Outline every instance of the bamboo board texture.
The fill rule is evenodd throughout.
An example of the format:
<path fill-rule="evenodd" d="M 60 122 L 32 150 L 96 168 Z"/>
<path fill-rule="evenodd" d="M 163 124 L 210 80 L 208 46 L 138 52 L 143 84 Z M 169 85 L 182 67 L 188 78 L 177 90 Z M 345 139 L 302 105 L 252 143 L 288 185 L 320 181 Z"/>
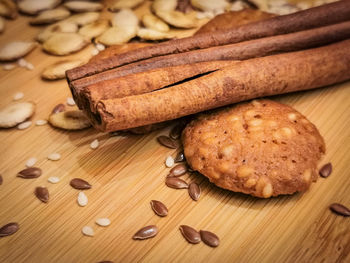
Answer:
<path fill-rule="evenodd" d="M 327 179 L 320 178 L 306 193 L 263 200 L 223 190 L 211 184 L 203 177 L 186 176 L 184 180 L 199 182 L 203 194 L 198 202 L 192 201 L 185 190 L 174 190 L 165 186 L 164 180 L 168 170 L 164 165 L 165 158 L 170 155 L 175 156 L 176 151 L 161 147 L 155 137 L 170 132 L 168 128 L 140 136 L 114 137 L 99 133 L 92 129 L 75 132 L 60 131 L 49 126 L 32 126 L 25 130 L 9 129 L 0 131 L 1 150 L 0 155 L 0 172 L 5 180 L 0 187 L 0 225 L 17 221 L 21 228 L 16 234 L 0 239 L 0 262 L 95 262 L 106 260 L 117 262 L 350 262 L 350 219 L 330 213 L 328 206 L 335 201 L 350 206 L 350 194 L 349 166 L 350 160 L 350 82 L 325 88 L 275 97 L 273 99 L 291 105 L 304 114 L 318 127 L 326 142 L 327 152 L 322 163 L 332 161 L 334 169 L 333 174 Z M 32 72 L 18 67 L 10 71 L 0 70 L 0 108 L 11 102 L 15 92 L 25 93 L 24 101 L 36 102 L 36 112 L 32 120 L 45 119 L 56 104 L 64 102 L 70 94 L 65 80 L 48 82 L 40 79 L 40 73 L 45 67 L 61 59 L 44 53 L 38 48 L 25 58 L 36 66 Z M 180 234 L 179 227 L 183 224 L 214 232 L 221 238 L 221 245 L 216 248 L 211 248 L 202 243 L 195 245 L 188 244 Z M 5 33 L 0 36 L 1 45 L 10 40 L 31 40 L 40 29 L 27 26 L 28 17 L 21 16 L 18 20 L 7 22 Z M 76 177 L 83 178 L 92 184 L 93 188 L 85 192 L 89 199 L 87 207 L 79 207 L 76 202 L 78 191 L 69 187 L 69 181 Z M 37 166 L 43 170 L 43 175 L 37 179 L 27 180 L 16 177 L 17 172 L 23 170 L 26 160 L 35 156 L 38 160 Z M 132 241 L 133 234 L 141 227 L 155 223 L 161 229 L 155 238 L 142 241 Z M 149 202 L 153 199 L 163 201 L 169 207 L 169 215 L 164 218 L 157 217 L 151 209 Z M 41 202 L 32 194 L 36 186 L 46 186 L 51 194 L 48 205 Z M 69 57 L 88 59 L 91 55 L 92 45 Z M 100 227 L 95 224 L 95 219 L 108 216 L 112 223 L 107 227 Z M 83 236 L 81 230 L 84 225 L 92 226 L 96 232 L 94 237 Z M 47 156 L 53 152 L 59 152 L 63 158 L 58 161 L 48 161 Z M 89 145 L 96 137 L 100 142 L 100 147 L 95 150 L 90 149 Z M 46 181 L 51 176 L 57 176 L 62 180 L 57 184 L 51 184 Z"/>

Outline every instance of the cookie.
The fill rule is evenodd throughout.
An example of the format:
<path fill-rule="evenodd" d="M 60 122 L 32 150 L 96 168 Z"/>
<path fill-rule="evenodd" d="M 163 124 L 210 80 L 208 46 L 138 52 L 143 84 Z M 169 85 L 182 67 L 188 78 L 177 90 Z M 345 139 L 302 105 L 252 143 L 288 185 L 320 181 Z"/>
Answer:
<path fill-rule="evenodd" d="M 292 194 L 299 191 L 305 191 L 310 187 L 311 183 L 317 180 L 317 163 L 325 151 L 325 142 L 315 126 L 301 114 L 289 106 L 268 100 L 255 100 L 248 103 L 243 103 L 199 116 L 188 125 L 183 132 L 182 137 L 186 159 L 193 170 L 198 171 L 219 187 L 252 195 L 258 197 L 267 198 L 284 194 Z"/>

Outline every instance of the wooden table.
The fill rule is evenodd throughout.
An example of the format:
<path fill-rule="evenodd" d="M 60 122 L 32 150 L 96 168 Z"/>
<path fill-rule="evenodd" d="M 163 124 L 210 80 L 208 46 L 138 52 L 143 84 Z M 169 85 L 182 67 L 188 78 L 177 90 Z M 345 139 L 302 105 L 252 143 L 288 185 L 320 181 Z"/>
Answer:
<path fill-rule="evenodd" d="M 350 219 L 335 215 L 328 210 L 329 203 L 338 202 L 350 206 L 350 181 L 349 177 L 350 149 L 350 82 L 326 88 L 276 97 L 274 99 L 293 106 L 316 124 L 326 141 L 327 152 L 322 163 L 332 161 L 334 168 L 333 174 L 327 179 L 320 178 L 307 193 L 262 200 L 220 189 L 211 184 L 203 177 L 184 177 L 188 181 L 197 181 L 200 185 L 203 194 L 198 202 L 192 201 L 185 190 L 174 190 L 165 186 L 164 181 L 168 169 L 164 165 L 164 160 L 169 155 L 175 156 L 176 152 L 160 146 L 156 140 L 157 136 L 168 133 L 168 128 L 141 136 L 114 137 L 99 133 L 92 129 L 75 132 L 68 132 L 55 129 L 49 126 L 32 126 L 25 130 L 9 129 L 0 131 L 1 150 L 0 155 L 0 172 L 5 180 L 0 187 L 0 226 L 10 222 L 18 222 L 21 228 L 16 234 L 0 239 L 0 262 L 95 262 L 108 259 L 117 262 L 350 262 Z M 18 67 L 11 71 L 0 70 L 0 108 L 11 102 L 14 93 L 21 91 L 25 94 L 23 101 L 33 101 L 38 106 L 32 120 L 45 119 L 56 104 L 64 102 L 70 94 L 65 81 L 44 82 L 39 77 L 42 69 L 62 58 L 46 55 L 38 48 L 25 58 L 36 67 L 32 72 Z M 221 238 L 221 245 L 214 249 L 203 244 L 191 245 L 184 240 L 178 228 L 183 223 L 198 229 L 210 230 Z M 0 36 L 1 45 L 10 40 L 31 40 L 40 29 L 27 26 L 28 17 L 21 17 L 15 21 L 7 22 L 6 32 Z M 76 177 L 84 178 L 94 186 L 91 190 L 85 191 L 90 201 L 86 207 L 78 207 L 76 200 L 78 192 L 69 186 L 69 181 Z M 16 177 L 17 172 L 23 169 L 26 161 L 31 157 L 38 158 L 37 166 L 44 170 L 41 178 L 26 180 Z M 161 229 L 155 238 L 136 242 L 131 238 L 138 228 L 155 223 Z M 161 200 L 169 207 L 169 215 L 164 218 L 157 217 L 150 208 L 151 199 Z M 33 193 L 36 186 L 47 186 L 50 192 L 50 202 L 45 204 L 36 199 Z M 98 227 L 94 221 L 100 217 L 108 217 L 112 223 L 107 227 Z M 96 232 L 94 237 L 83 236 L 81 230 L 84 225 L 92 226 Z M 91 46 L 70 57 L 88 59 L 91 55 Z M 58 161 L 48 161 L 47 156 L 53 152 L 59 152 L 63 158 Z M 100 141 L 100 147 L 94 151 L 88 145 L 97 137 Z M 57 176 L 62 180 L 57 184 L 51 184 L 46 181 L 51 176 Z"/>

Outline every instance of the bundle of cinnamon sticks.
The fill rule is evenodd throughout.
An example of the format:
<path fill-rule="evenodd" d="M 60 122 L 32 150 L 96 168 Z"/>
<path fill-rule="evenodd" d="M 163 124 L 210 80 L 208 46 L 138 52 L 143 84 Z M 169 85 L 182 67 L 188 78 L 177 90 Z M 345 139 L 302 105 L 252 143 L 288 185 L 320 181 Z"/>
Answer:
<path fill-rule="evenodd" d="M 350 79 L 350 0 L 343 0 L 338 2 L 283 16 L 275 17 L 229 29 L 161 43 L 132 50 L 124 53 L 93 61 L 66 72 L 70 88 L 79 108 L 85 112 L 96 128 L 102 131 L 113 131 L 127 129 L 166 121 L 210 109 L 253 98 L 322 87 Z"/>

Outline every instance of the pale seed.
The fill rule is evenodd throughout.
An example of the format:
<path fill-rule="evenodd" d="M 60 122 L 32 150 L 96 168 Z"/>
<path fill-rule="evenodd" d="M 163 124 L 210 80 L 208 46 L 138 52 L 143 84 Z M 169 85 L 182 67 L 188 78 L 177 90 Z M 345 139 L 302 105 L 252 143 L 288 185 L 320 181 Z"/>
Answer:
<path fill-rule="evenodd" d="M 165 163 L 166 167 L 171 168 L 174 164 L 174 160 L 172 156 L 168 156 L 166 159 Z"/>
<path fill-rule="evenodd" d="M 38 126 L 46 125 L 47 124 L 47 120 L 38 120 L 34 123 Z"/>
<path fill-rule="evenodd" d="M 56 177 L 52 176 L 54 177 L 50 177 L 48 178 L 48 182 L 49 182 L 53 184 L 55 184 L 59 182 L 60 180 L 60 178 L 58 177 Z"/>
<path fill-rule="evenodd" d="M 28 159 L 26 163 L 27 168 L 28 167 L 32 167 L 36 164 L 37 160 L 38 159 L 33 157 L 29 159 Z"/>
<path fill-rule="evenodd" d="M 61 155 L 58 153 L 52 153 L 50 154 L 49 154 L 47 158 L 50 160 L 55 161 L 60 160 L 61 159 Z"/>
<path fill-rule="evenodd" d="M 99 143 L 98 139 L 95 139 L 95 140 L 91 142 L 90 147 L 91 149 L 95 149 L 98 148 L 99 144 Z"/>
<path fill-rule="evenodd" d="M 14 94 L 13 99 L 15 101 L 22 99 L 24 97 L 24 93 L 20 92 L 18 92 Z"/>
<path fill-rule="evenodd" d="M 26 121 L 21 123 L 17 126 L 17 129 L 22 130 L 29 128 L 32 124 L 32 122 L 30 121 Z"/>
<path fill-rule="evenodd" d="M 83 207 L 87 205 L 88 201 L 88 199 L 86 195 L 85 196 L 84 192 L 79 192 L 78 196 L 77 201 L 79 205 L 79 206 Z"/>
<path fill-rule="evenodd" d="M 73 98 L 72 97 L 68 97 L 67 100 L 67 105 L 71 106 L 75 106 L 76 104 Z"/>
<path fill-rule="evenodd" d="M 98 224 L 100 226 L 105 226 L 103 227 L 109 226 L 111 222 L 110 221 L 108 218 L 99 218 L 96 220 L 96 224 Z"/>
<path fill-rule="evenodd" d="M 86 236 L 90 236 L 90 237 L 94 236 L 94 230 L 89 226 L 84 226 L 82 229 L 82 233 Z"/>

